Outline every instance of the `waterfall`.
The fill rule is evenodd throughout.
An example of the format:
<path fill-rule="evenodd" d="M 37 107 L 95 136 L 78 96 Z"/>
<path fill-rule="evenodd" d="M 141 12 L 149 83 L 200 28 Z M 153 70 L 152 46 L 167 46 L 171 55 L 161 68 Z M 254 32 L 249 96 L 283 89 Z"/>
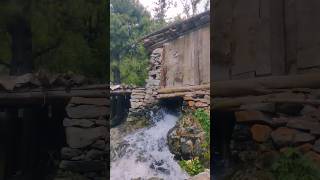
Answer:
<path fill-rule="evenodd" d="M 178 119 L 178 115 L 169 114 L 166 110 L 161 110 L 154 114 L 151 114 L 153 123 L 153 125 L 139 130 L 132 134 L 127 135 L 124 139 L 122 146 L 117 152 L 117 158 L 111 162 L 111 175 L 110 173 L 111 180 L 130 180 L 134 178 L 139 178 L 147 179 L 153 177 L 157 177 L 169 180 L 183 180 L 188 178 L 188 176 L 180 167 L 178 163 L 174 159 L 174 155 L 170 153 L 167 143 L 167 134 L 170 129 L 174 127 Z"/>

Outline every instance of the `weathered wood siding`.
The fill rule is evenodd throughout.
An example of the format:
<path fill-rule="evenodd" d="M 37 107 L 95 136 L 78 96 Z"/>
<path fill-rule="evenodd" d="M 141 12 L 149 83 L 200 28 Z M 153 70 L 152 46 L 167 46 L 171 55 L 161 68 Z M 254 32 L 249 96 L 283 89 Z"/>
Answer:
<path fill-rule="evenodd" d="M 207 84 L 210 82 L 210 30 L 209 25 L 200 29 L 193 31 L 178 38 L 170 42 L 164 44 L 164 56 L 162 62 L 162 68 L 166 70 L 165 74 L 162 74 L 165 76 L 163 85 L 166 87 L 173 87 L 194 85 Z"/>
<path fill-rule="evenodd" d="M 298 74 L 320 70 L 320 22 L 317 17 L 320 17 L 320 0 L 221 0 L 216 1 L 213 19 L 214 32 L 213 37 L 212 81 L 218 81 L 234 79 L 244 79 L 265 76 L 277 75 Z"/>

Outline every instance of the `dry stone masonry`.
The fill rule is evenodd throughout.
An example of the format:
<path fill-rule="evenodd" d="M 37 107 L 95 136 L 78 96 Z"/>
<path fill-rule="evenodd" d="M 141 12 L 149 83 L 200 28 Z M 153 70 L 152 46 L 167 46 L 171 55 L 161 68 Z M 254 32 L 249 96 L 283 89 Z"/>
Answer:
<path fill-rule="evenodd" d="M 235 111 L 236 125 L 233 135 L 231 146 L 233 154 L 238 156 L 242 161 L 247 162 L 254 157 L 262 156 L 270 154 L 270 152 L 280 152 L 284 151 L 289 147 L 295 148 L 302 153 L 310 157 L 320 168 L 320 116 L 319 89 L 292 89 L 281 93 L 275 93 L 269 96 L 276 99 L 281 97 L 281 100 L 273 102 L 250 102 L 248 99 L 247 103 L 241 105 L 239 109 Z"/>
<path fill-rule="evenodd" d="M 62 149 L 61 152 L 62 161 L 60 163 L 60 174 L 62 175 L 68 171 L 88 179 L 105 179 L 107 167 L 107 144 L 107 136 L 109 136 L 107 129 L 107 118 L 108 110 L 106 98 L 91 98 L 73 97 L 69 103 L 66 109 L 68 117 L 64 119 L 63 124 L 65 128 L 67 146 Z"/>
<path fill-rule="evenodd" d="M 137 88 L 133 89 L 131 95 L 130 104 L 131 102 L 131 107 L 129 110 L 129 116 L 128 121 L 132 120 L 134 114 L 136 116 L 137 115 L 142 114 L 145 112 L 145 108 L 151 107 L 157 103 L 157 94 L 158 94 L 157 90 L 159 89 L 160 85 L 160 71 L 162 56 L 163 50 L 162 48 L 158 48 L 153 51 L 151 55 L 150 64 L 149 75 L 147 80 L 146 81 L 146 85 L 145 87 Z"/>

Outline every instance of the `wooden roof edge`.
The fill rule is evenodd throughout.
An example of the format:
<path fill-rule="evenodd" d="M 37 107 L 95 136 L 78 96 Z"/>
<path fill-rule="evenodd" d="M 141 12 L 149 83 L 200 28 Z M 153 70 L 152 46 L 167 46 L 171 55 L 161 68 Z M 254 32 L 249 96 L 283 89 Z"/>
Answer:
<path fill-rule="evenodd" d="M 209 10 L 194 16 L 188 19 L 184 20 L 180 22 L 174 23 L 163 28 L 159 30 L 145 36 L 138 40 L 138 42 L 142 42 L 148 47 L 153 46 L 151 45 L 158 43 L 156 42 L 152 44 L 148 45 L 144 41 L 149 38 L 153 36 L 160 35 L 158 34 L 164 33 L 171 29 L 175 28 L 176 29 L 185 25 L 192 23 L 195 26 L 192 26 L 184 32 L 181 32 L 179 36 L 176 36 L 176 39 L 177 38 L 182 35 L 193 30 L 208 24 L 210 23 L 210 10 Z M 203 22 L 199 24 L 199 20 L 203 20 Z"/>

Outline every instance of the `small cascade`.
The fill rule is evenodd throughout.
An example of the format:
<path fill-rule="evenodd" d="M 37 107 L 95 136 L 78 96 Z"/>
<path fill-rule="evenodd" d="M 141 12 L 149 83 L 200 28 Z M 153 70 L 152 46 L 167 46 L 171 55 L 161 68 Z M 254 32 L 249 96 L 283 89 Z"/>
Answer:
<path fill-rule="evenodd" d="M 111 163 L 111 180 L 130 180 L 136 178 L 148 179 L 154 177 L 162 178 L 168 180 L 183 180 L 188 178 L 188 175 L 181 169 L 179 165 L 174 159 L 174 155 L 170 153 L 167 144 L 167 134 L 170 129 L 174 127 L 178 118 L 178 114 L 170 114 L 163 109 L 151 115 L 152 125 L 149 127 L 144 128 L 126 136 L 123 140 L 122 147 L 117 150 L 117 156 Z"/>

